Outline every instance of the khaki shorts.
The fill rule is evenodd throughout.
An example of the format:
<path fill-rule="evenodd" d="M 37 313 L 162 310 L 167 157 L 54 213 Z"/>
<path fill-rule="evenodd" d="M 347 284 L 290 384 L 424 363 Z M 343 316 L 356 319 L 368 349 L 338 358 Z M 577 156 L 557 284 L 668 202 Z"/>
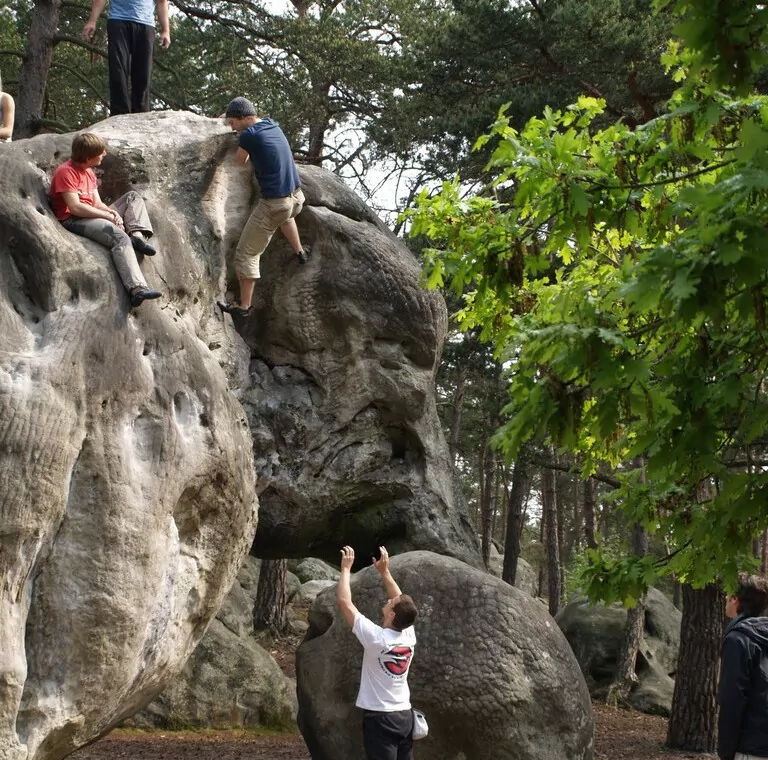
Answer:
<path fill-rule="evenodd" d="M 279 198 L 260 199 L 251 214 L 242 232 L 236 251 L 234 263 L 238 277 L 249 279 L 258 279 L 260 275 L 259 263 L 261 255 L 267 247 L 274 233 L 282 224 L 294 218 L 301 212 L 305 199 L 301 189 L 297 188 L 290 196 Z"/>

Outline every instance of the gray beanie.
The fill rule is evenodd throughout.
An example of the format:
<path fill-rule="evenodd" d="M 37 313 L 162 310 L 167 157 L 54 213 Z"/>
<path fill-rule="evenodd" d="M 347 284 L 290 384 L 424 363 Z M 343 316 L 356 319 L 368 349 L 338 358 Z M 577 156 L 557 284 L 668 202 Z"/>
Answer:
<path fill-rule="evenodd" d="M 225 118 L 239 118 L 251 116 L 256 116 L 256 111 L 254 106 L 250 101 L 243 97 L 235 97 L 228 105 L 225 114 Z"/>

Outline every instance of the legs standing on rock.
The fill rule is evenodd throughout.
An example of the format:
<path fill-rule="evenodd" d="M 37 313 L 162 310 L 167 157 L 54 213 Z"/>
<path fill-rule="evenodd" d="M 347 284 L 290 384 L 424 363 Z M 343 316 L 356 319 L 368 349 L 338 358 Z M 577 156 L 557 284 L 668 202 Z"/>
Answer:
<path fill-rule="evenodd" d="M 110 92 L 110 114 L 115 115 L 136 112 L 145 112 L 150 110 L 150 81 L 155 30 L 152 26 L 135 22 L 120 20 L 109 20 L 107 24 L 108 37 L 109 84 Z"/>
<path fill-rule="evenodd" d="M 275 231 L 280 228 L 289 243 L 297 255 L 304 253 L 295 219 L 302 209 L 305 200 L 300 187 L 290 196 L 283 198 L 260 199 L 250 216 L 243 230 L 236 251 L 235 266 L 240 286 L 240 307 L 246 310 L 250 308 L 256 279 L 260 279 L 260 257 L 268 245 Z"/>

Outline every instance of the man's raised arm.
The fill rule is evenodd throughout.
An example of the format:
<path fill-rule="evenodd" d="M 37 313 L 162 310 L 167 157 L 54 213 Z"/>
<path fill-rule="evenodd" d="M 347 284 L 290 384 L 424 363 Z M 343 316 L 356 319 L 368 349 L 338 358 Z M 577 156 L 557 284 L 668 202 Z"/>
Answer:
<path fill-rule="evenodd" d="M 389 556 L 385 546 L 379 547 L 380 553 L 380 558 L 377 562 L 376 558 L 372 558 L 372 563 L 380 574 L 388 599 L 391 599 L 400 596 L 402 592 L 390 573 L 389 566 Z"/>
<path fill-rule="evenodd" d="M 341 550 L 341 569 L 340 578 L 337 587 L 337 604 L 344 618 L 349 625 L 353 627 L 357 609 L 352 602 L 351 595 L 350 581 L 351 569 L 353 565 L 355 556 L 353 548 L 349 546 L 344 546 Z"/>

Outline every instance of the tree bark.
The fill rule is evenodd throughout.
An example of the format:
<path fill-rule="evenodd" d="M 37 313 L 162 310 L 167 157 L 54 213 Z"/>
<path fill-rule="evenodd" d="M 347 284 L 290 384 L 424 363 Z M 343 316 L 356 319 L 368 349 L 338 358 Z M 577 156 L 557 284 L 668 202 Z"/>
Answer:
<path fill-rule="evenodd" d="M 577 492 L 573 502 L 573 531 L 572 535 L 573 539 L 572 544 L 572 551 L 577 554 L 580 552 L 581 544 L 582 511 L 582 505 L 579 498 L 578 487 L 578 482 L 573 486 Z"/>
<path fill-rule="evenodd" d="M 546 547 L 549 603 L 549 612 L 554 617 L 559 609 L 561 594 L 560 553 L 559 554 L 557 498 L 554 471 L 549 468 L 544 468 L 542 472 L 542 510 L 546 517 Z"/>
<path fill-rule="evenodd" d="M 768 570 L 768 530 L 763 532 L 761 539 L 761 573 L 765 575 Z"/>
<path fill-rule="evenodd" d="M 26 138 L 35 135 L 36 126 L 42 117 L 46 85 L 50 68 L 53 50 L 53 40 L 58 27 L 62 0 L 36 0 L 30 28 L 27 47 L 20 72 L 18 96 L 16 100 L 14 139 Z"/>
<path fill-rule="evenodd" d="M 717 703 L 716 698 L 719 672 L 720 649 L 722 641 L 724 612 L 724 595 L 719 584 L 711 584 L 700 590 L 695 589 L 684 583 L 682 588 L 683 602 L 680 650 L 670 720 L 668 726 L 667 747 L 698 752 L 714 752 L 716 744 Z"/>
<path fill-rule="evenodd" d="M 565 572 L 565 566 L 567 559 L 564 530 L 565 522 L 565 508 L 564 510 L 566 489 L 563 476 L 559 477 L 555 474 L 555 501 L 557 516 L 557 528 L 558 560 L 560 580 L 560 585 L 559 598 L 562 599 L 566 585 Z M 554 451 L 553 452 L 554 456 L 557 456 Z"/>
<path fill-rule="evenodd" d="M 323 153 L 325 146 L 325 136 L 330 126 L 330 116 L 328 112 L 330 87 L 330 83 L 326 81 L 312 83 L 312 91 L 317 105 L 317 114 L 310 119 L 308 140 L 307 163 L 317 166 L 321 166 L 324 158 Z"/>
<path fill-rule="evenodd" d="M 508 509 L 503 566 L 502 571 L 502 579 L 511 585 L 515 585 L 517 566 L 520 554 L 520 538 L 522 529 L 523 513 L 525 498 L 530 486 L 529 468 L 524 453 L 522 451 L 520 456 L 515 463 Z"/>
<path fill-rule="evenodd" d="M 542 508 L 540 524 L 540 544 L 545 557 L 546 555 L 547 522 L 548 518 L 546 511 Z M 543 599 L 544 593 L 544 582 L 546 578 L 546 569 L 547 565 L 546 561 L 542 561 L 539 568 L 537 583 L 537 596 Z M 540 478 L 543 483 L 543 468 L 541 471 Z"/>
<path fill-rule="evenodd" d="M 465 395 L 467 374 L 468 370 L 464 363 L 459 368 L 453 400 L 453 408 L 452 421 L 449 445 L 449 449 L 452 462 L 455 464 L 461 429 L 464 397 Z"/>
<path fill-rule="evenodd" d="M 484 475 L 483 480 L 483 488 L 481 494 L 481 546 L 483 561 L 487 568 L 489 563 L 492 525 L 493 497 L 496 458 L 490 444 L 490 439 L 486 444 L 484 451 L 483 464 Z"/>
<path fill-rule="evenodd" d="M 606 700 L 607 704 L 614 707 L 626 705 L 628 698 L 638 679 L 636 672 L 636 661 L 643 639 L 645 620 L 645 597 L 643 596 L 637 602 L 636 606 L 628 611 L 618 663 L 614 679 L 609 688 Z M 646 555 L 648 550 L 648 536 L 642 524 L 636 523 L 633 529 L 634 554 L 640 558 Z"/>
<path fill-rule="evenodd" d="M 286 587 L 287 565 L 287 559 L 272 560 L 264 559 L 261 563 L 256 599 L 254 604 L 253 613 L 254 628 L 258 630 L 266 629 L 277 634 L 285 633 L 288 627 L 287 616 L 287 591 Z"/>
<path fill-rule="evenodd" d="M 594 550 L 597 550 L 596 533 L 595 508 L 595 484 L 592 478 L 587 478 L 584 482 L 584 523 L 585 539 L 587 547 Z"/>

